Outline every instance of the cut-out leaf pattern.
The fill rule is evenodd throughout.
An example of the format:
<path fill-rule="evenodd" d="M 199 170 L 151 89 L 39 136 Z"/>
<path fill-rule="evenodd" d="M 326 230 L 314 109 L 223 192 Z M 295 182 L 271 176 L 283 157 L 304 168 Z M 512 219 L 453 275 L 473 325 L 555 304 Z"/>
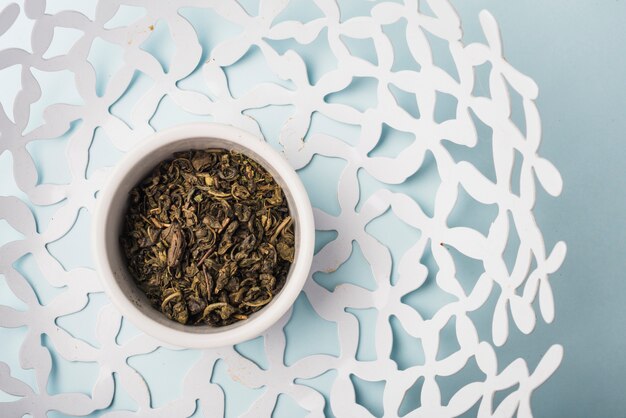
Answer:
<path fill-rule="evenodd" d="M 564 185 L 557 168 L 537 153 L 542 136 L 536 83 L 505 61 L 498 25 L 491 13 L 482 10 L 479 19 L 487 43 L 462 44 L 461 20 L 448 0 L 369 3 L 360 14 L 357 2 L 313 1 L 321 14 L 302 23 L 284 17 L 297 0 L 261 0 L 257 7 L 244 7 L 235 0 L 162 2 L 132 0 L 132 6 L 101 0 L 94 7 L 76 3 L 81 9 L 62 12 L 40 0 L 11 4 L 0 10 L 0 34 L 16 29 L 21 19 L 33 22 L 30 50 L 19 45 L 0 51 L 2 68 L 19 68 L 21 87 L 1 103 L 14 103 L 10 110 L 0 106 L 0 154 L 11 154 L 15 191 L 0 198 L 0 218 L 24 237 L 0 246 L 0 274 L 25 310 L 0 305 L 0 327 L 26 329 L 16 365 L 0 362 L 0 390 L 19 399 L 0 403 L 0 415 L 45 417 L 49 410 L 64 416 L 99 414 L 112 417 L 164 416 L 187 417 L 199 411 L 209 417 L 222 417 L 232 403 L 223 370 L 240 386 L 257 394 L 242 417 L 271 416 L 279 399 L 289 399 L 310 417 L 391 415 L 403 408 L 406 393 L 420 395 L 406 416 L 457 416 L 478 407 L 478 416 L 531 416 L 531 395 L 558 367 L 564 354 L 561 345 L 551 346 L 532 373 L 522 357 L 500 367 L 494 347 L 506 345 L 510 325 L 529 335 L 539 320 L 554 321 L 555 308 L 549 276 L 562 265 L 567 250 L 563 241 L 556 244 L 549 255 L 533 214 L 537 185 L 557 197 Z M 329 290 L 309 277 L 302 298 L 310 301 L 303 322 L 317 315 L 339 338 L 332 350 L 312 337 L 299 355 L 291 355 L 288 340 L 309 330 L 288 324 L 287 314 L 262 337 L 263 360 L 245 357 L 232 347 L 194 352 L 193 365 L 183 374 L 180 397 L 155 403 L 148 378 L 126 361 L 140 355 L 147 359 L 165 345 L 140 332 L 117 343 L 123 318 L 110 303 L 101 308 L 94 329 L 98 347 L 56 325 L 55 319 L 80 312 L 101 287 L 92 269 L 65 267 L 48 252 L 48 243 L 67 241 L 90 238 L 73 225 L 81 209 L 91 213 L 109 172 L 105 166 L 85 177 L 93 135 L 100 127 L 117 151 L 126 152 L 161 125 L 159 119 L 183 114 L 236 126 L 256 134 L 273 133 L 267 141 L 278 147 L 292 166 L 314 180 L 322 176 L 325 164 L 309 164 L 314 160 L 341 160 L 332 214 L 322 204 L 314 211 L 319 243 L 310 274 L 333 272 L 350 260 L 353 247 L 358 246 L 373 286 L 356 286 L 358 277 Z M 38 388 L 46 388 L 55 367 L 50 351 L 70 362 L 96 362 L 100 370 L 87 394 L 37 392 L 14 371 L 32 368 Z M 68 182 L 53 184 L 38 176 L 39 165 L 26 144 L 58 138 L 66 134 Z M 492 130 L 493 151 L 484 157 L 493 162 L 494 176 L 487 177 L 470 161 L 452 155 L 443 142 L 482 153 L 473 115 Z M 494 222 L 479 231 L 461 220 L 447 223 L 454 208 L 460 209 L 461 189 L 478 207 L 497 205 Z M 37 284 L 13 265 L 30 253 L 46 281 L 61 291 L 40 305 Z M 429 170 L 439 173 L 428 207 L 398 185 Z M 321 45 L 335 64 L 325 72 L 311 71 L 313 52 L 305 58 L 293 49 L 275 50 L 278 44 Z M 451 395 L 439 386 L 474 360 L 485 377 L 467 383 Z M 374 356 L 358 359 L 359 322 L 351 312 L 369 311 Z M 121 51 L 121 65 L 96 69 L 102 60 L 87 60 L 97 38 Z M 492 338 L 482 342 L 470 312 L 482 309 L 488 300 L 498 300 L 490 319 Z M 224 34 L 209 47 L 192 22 L 211 25 L 210 18 L 240 28 Z M 403 302 L 403 297 L 437 287 L 432 318 L 421 317 L 418 296 L 414 306 Z M 251 113 L 274 106 L 290 106 L 290 116 L 277 128 Z M 484 268 L 467 292 L 461 284 L 461 256 Z M 251 54 L 263 61 L 265 81 L 251 77 L 244 83 L 227 68 L 235 64 L 238 74 L 260 70 L 250 63 Z M 513 231 L 512 218 L 521 241 L 510 273 L 503 257 Z M 43 58 L 59 28 L 79 32 L 70 45 L 55 45 L 55 53 Z M 314 378 L 334 371 L 332 387 L 325 393 L 296 382 Z M 473 97 L 476 67 L 486 68 L 489 97 Z M 411 134 L 412 140 L 397 142 L 378 155 L 388 129 Z M 510 92 L 521 100 L 525 134 L 512 122 Z M 52 85 L 33 75 L 59 72 L 69 73 L 67 86 Z M 377 382 L 376 405 L 369 405 L 367 389 L 355 391 L 352 381 Z M 381 185 L 371 194 L 362 193 L 358 173 L 362 169 Z M 519 194 L 512 193 L 510 182 L 516 155 L 521 158 Z M 77 92 L 73 103 L 43 103 L 60 91 Z M 399 343 L 420 345 L 420 361 L 394 361 L 412 351 Z M 121 409 L 112 399 L 122 392 L 137 406 L 135 411 Z M 399 227 L 415 233 L 402 245 L 390 245 Z M 38 231 L 39 206 L 58 205 Z M 493 394 L 508 388 L 514 388 L 492 412 Z M 160 50 L 159 29 L 167 28 L 167 51 Z M 162 104 L 179 108 L 180 112 L 156 112 Z M 382 238 L 380 225 L 390 218 L 388 236 Z M 210 19 L 185 19 L 197 10 Z M 339 138 L 349 125 L 355 137 Z M 400 50 L 410 65 L 397 65 Z M 325 128 L 312 121 L 315 114 L 324 119 Z M 391 329 L 392 316 L 403 336 Z M 388 24 L 399 28 L 389 37 Z M 370 80 L 368 90 L 357 80 Z M 401 49 L 392 44 L 403 37 Z M 311 196 L 318 183 L 308 185 Z"/>

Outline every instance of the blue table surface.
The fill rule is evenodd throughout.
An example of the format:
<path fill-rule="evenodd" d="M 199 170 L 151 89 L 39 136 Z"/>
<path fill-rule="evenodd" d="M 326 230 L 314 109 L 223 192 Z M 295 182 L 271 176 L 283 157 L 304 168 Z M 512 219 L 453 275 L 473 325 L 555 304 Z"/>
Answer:
<path fill-rule="evenodd" d="M 539 321 L 536 330 L 529 336 L 513 333 L 498 355 L 505 365 L 517 357 L 526 358 L 532 370 L 549 346 L 556 343 L 564 345 L 564 359 L 559 369 L 532 397 L 533 410 L 538 417 L 626 417 L 626 398 L 622 395 L 626 384 L 626 319 L 623 298 L 626 288 L 624 257 L 620 255 L 626 248 L 626 195 L 623 190 L 626 167 L 626 148 L 622 145 L 626 137 L 626 1 L 550 1 L 503 2 L 494 0 L 453 1 L 463 21 L 464 40 L 473 41 L 481 38 L 477 12 L 487 8 L 500 24 L 505 58 L 538 83 L 540 93 L 537 103 L 542 118 L 543 140 L 539 152 L 559 169 L 564 181 L 564 191 L 558 199 L 539 192 L 534 214 L 546 240 L 546 248 L 552 248 L 557 241 L 564 240 L 568 245 L 568 254 L 564 264 L 551 280 L 556 304 L 556 319 L 551 325 Z M 197 351 L 181 356 L 178 352 L 162 349 L 148 361 L 138 357 L 129 361 L 150 381 L 157 381 L 160 370 L 153 365 L 180 365 L 183 371 L 199 357 Z M 248 408 L 243 400 L 254 398 L 257 392 L 243 387 L 228 378 L 223 364 L 218 365 L 213 378 L 225 387 L 227 416 L 235 416 Z M 70 246 L 49 249 L 72 267 L 91 264 L 89 250 L 76 241 Z M 9 362 L 19 346 L 19 333 L 4 331 L 0 335 L 0 360 Z M 341 167 L 329 160 L 323 180 L 305 170 L 300 173 L 305 183 L 331 186 Z M 151 387 L 154 407 L 176 398 L 182 389 L 156 383 Z M 332 213 L 337 205 L 322 192 L 323 187 L 309 187 L 314 205 Z M 10 162 L 0 154 L 0 194 L 11 194 Z M 88 379 L 71 382 L 56 376 L 57 390 L 71 391 L 94 382 Z M 261 360 L 261 346 L 253 341 L 238 347 L 242 352 Z M 121 154 L 109 149 L 100 153 L 98 165 L 113 164 Z M 64 182 L 63 171 L 43 167 L 46 181 Z M 299 407 L 284 401 L 275 416 L 295 416 Z M 88 306 L 94 316 L 106 301 L 104 296 L 95 295 Z M 330 338 L 326 341 L 322 338 L 318 350 L 331 352 L 337 348 Z M 73 375 L 97 375 L 97 370 L 86 364 L 84 370 L 72 369 Z M 86 231 L 90 225 L 88 216 L 80 217 L 75 229 Z M 268 135 L 276 137 L 280 124 L 264 124 Z M 118 394 L 112 407 L 127 407 L 130 401 Z M 306 301 L 299 300 L 295 309 L 304 313 L 311 309 Z M 167 367 L 168 378 L 180 380 L 176 368 Z M 50 156 L 63 150 L 39 148 L 37 152 Z M 305 349 L 302 345 L 285 355 L 297 358 Z M 26 272 L 34 269 L 26 259 L 21 267 Z M 317 330 L 322 337 L 328 330 L 322 323 Z M 268 121 L 276 115 L 256 115 Z M 352 274 L 363 267 L 355 263 Z M 318 384 L 322 387 L 329 384 L 322 379 Z M 129 325 L 124 332 L 135 332 Z"/>
<path fill-rule="evenodd" d="M 514 66 L 534 79 L 539 87 L 538 107 L 542 117 L 543 137 L 540 153 L 558 166 L 564 181 L 564 193 L 557 199 L 539 194 L 535 212 L 549 249 L 561 238 L 568 243 L 568 254 L 563 266 L 552 278 L 557 317 L 552 325 L 539 324 L 531 340 L 516 338 L 508 343 L 521 347 L 531 357 L 552 342 L 563 343 L 565 354 L 560 368 L 533 397 L 533 409 L 537 417 L 626 417 L 626 399 L 623 395 L 626 379 L 624 294 L 626 290 L 624 252 L 626 248 L 626 195 L 622 192 L 626 170 L 626 149 L 623 145 L 626 138 L 626 56 L 624 52 L 626 37 L 626 3 L 619 1 L 561 1 L 548 2 L 532 1 L 514 3 L 493 1 L 455 2 L 462 16 L 473 16 L 479 9 L 486 8 L 494 15 L 501 26 L 505 55 Z"/>

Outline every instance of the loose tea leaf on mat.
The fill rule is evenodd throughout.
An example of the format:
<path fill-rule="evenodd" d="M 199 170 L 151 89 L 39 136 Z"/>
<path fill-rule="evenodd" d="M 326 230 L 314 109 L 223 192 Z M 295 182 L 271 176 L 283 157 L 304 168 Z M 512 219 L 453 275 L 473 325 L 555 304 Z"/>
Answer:
<path fill-rule="evenodd" d="M 183 324 L 208 324 L 214 326 L 223 326 L 242 320 L 267 305 L 283 287 L 294 256 L 294 226 L 283 191 L 270 174 L 255 161 L 240 153 L 221 149 L 210 149 L 175 153 L 173 159 L 160 163 L 149 176 L 130 192 L 130 200 L 120 239 L 132 276 L 141 290 L 145 292 L 152 305 L 171 319 Z"/>

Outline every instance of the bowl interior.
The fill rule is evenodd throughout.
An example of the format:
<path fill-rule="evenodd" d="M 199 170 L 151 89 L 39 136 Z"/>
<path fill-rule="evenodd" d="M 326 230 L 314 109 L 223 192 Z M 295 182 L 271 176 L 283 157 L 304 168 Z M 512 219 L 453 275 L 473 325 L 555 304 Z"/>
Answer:
<path fill-rule="evenodd" d="M 106 227 L 104 243 L 107 262 L 111 268 L 115 283 L 126 297 L 144 316 L 157 323 L 172 329 L 194 334 L 215 334 L 224 333 L 243 326 L 250 326 L 266 311 L 271 310 L 273 305 L 277 302 L 288 285 L 301 251 L 300 235 L 301 231 L 298 210 L 293 193 L 290 186 L 275 168 L 259 154 L 253 150 L 254 144 L 249 148 L 240 144 L 219 138 L 203 137 L 181 139 L 168 143 L 151 151 L 144 156 L 129 170 L 121 181 L 111 200 L 110 209 L 105 219 Z M 157 164 L 166 159 L 171 158 L 174 152 L 196 149 L 206 149 L 209 148 L 221 148 L 238 151 L 257 161 L 270 173 L 282 188 L 288 202 L 290 213 L 294 221 L 295 237 L 295 255 L 284 287 L 267 306 L 251 315 L 248 319 L 224 327 L 214 327 L 207 325 L 183 325 L 167 318 L 159 311 L 152 307 L 144 293 L 136 286 L 132 277 L 127 268 L 127 264 L 119 242 L 119 238 L 124 218 L 128 205 L 128 195 L 131 189 L 150 173 Z"/>

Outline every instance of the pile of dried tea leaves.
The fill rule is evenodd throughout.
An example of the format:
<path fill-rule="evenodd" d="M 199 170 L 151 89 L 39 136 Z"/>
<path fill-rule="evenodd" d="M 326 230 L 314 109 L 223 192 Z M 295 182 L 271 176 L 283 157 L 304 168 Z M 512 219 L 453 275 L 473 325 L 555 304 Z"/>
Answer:
<path fill-rule="evenodd" d="M 269 303 L 283 287 L 294 256 L 294 226 L 283 191 L 270 174 L 256 162 L 243 154 L 222 149 L 209 149 L 175 153 L 172 159 L 160 163 L 149 176 L 130 192 L 130 200 L 120 239 L 132 277 L 154 306 L 169 318 L 183 324 L 208 324 L 214 326 L 224 326 L 246 318 Z"/>

